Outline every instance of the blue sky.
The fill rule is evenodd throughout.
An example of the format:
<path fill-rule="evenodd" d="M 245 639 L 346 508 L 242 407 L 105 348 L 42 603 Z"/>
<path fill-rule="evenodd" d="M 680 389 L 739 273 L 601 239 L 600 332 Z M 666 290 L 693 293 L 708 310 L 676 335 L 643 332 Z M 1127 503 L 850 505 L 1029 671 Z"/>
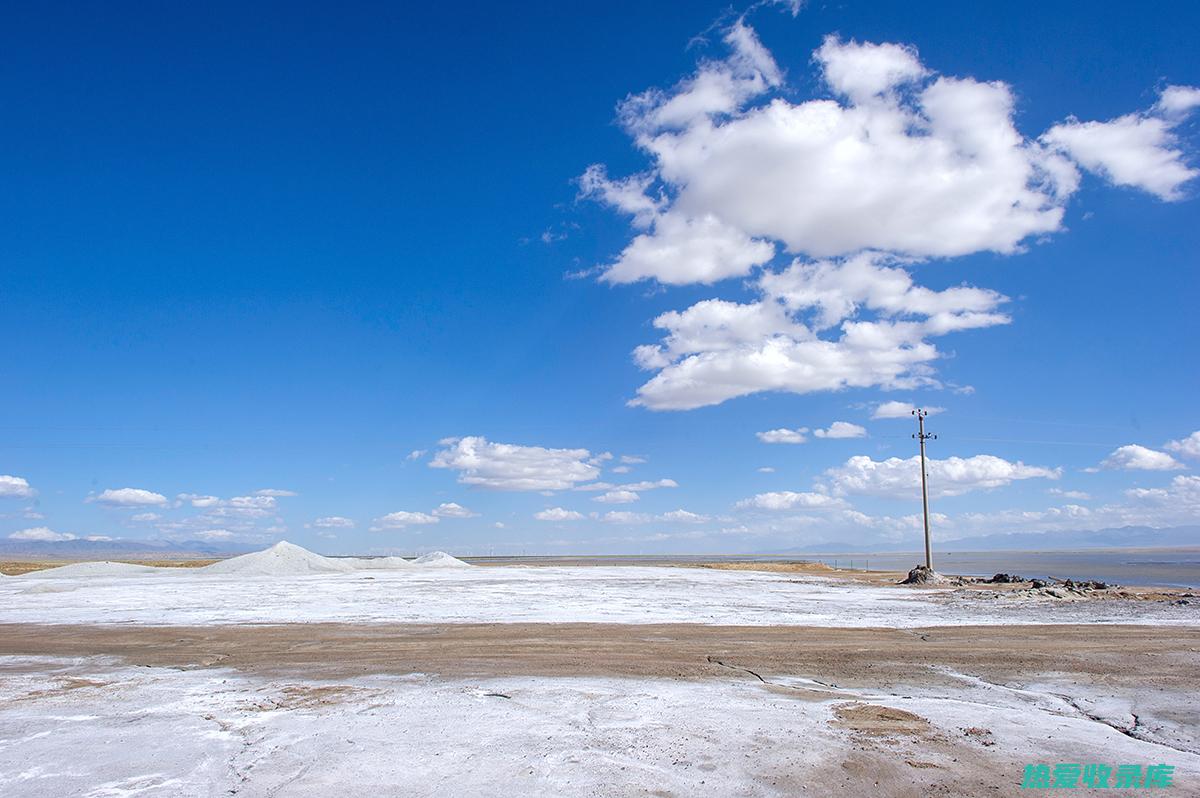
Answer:
<path fill-rule="evenodd" d="M 602 4 L 470 8 L 240 6 L 86 8 L 46 5 L 10 10 L 0 46 L 2 331 L 8 343 L 0 411 L 0 535 L 37 539 L 95 536 L 256 543 L 285 538 L 329 552 L 447 549 L 460 552 L 766 551 L 813 544 L 916 547 L 920 528 L 911 416 L 876 418 L 885 402 L 945 408 L 930 418 L 935 537 L 1200 522 L 1197 324 L 1198 61 L 1190 34 L 1200 20 L 1194 4 L 1163 5 L 1133 16 L 1125 5 L 1032 4 L 999 8 L 972 4 L 760 6 L 743 15 L 720 4 Z"/>

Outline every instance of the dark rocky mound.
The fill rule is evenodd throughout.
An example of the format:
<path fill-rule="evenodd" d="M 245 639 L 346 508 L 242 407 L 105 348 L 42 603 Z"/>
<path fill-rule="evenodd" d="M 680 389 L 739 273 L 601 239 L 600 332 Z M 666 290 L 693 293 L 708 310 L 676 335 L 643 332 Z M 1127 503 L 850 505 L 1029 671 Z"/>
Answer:
<path fill-rule="evenodd" d="M 947 584 L 949 581 L 946 577 L 923 565 L 919 565 L 911 570 L 906 578 L 899 583 L 901 584 Z"/>

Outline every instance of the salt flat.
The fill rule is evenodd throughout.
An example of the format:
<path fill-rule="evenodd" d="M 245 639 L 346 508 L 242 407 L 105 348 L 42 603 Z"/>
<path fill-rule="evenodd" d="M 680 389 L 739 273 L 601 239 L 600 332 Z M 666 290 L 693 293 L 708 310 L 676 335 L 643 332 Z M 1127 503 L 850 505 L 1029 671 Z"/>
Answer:
<path fill-rule="evenodd" d="M 947 795 L 1012 795 L 1028 761 L 1171 762 L 1181 784 L 1200 776 L 1200 756 L 1128 737 L 1079 713 L 1051 695 L 999 690 L 984 693 L 969 684 L 948 693 L 920 688 L 870 694 L 844 690 L 822 696 L 742 678 L 703 682 L 662 679 L 562 678 L 439 679 L 420 674 L 327 681 L 246 677 L 234 671 L 134 668 L 101 659 L 0 658 L 0 793 L 35 798 L 64 796 L 269 796 L 486 795 L 509 794 L 541 796 L 712 795 L 760 796 L 852 794 L 923 795 L 932 781 Z"/>
<path fill-rule="evenodd" d="M 118 575 L 55 575 L 56 569 L 0 579 L 0 623 L 129 623 L 171 625 L 316 622 L 415 623 L 505 623 L 509 622 L 676 623 L 910 628 L 929 625 L 1035 623 L 1196 624 L 1197 605 L 1115 601 L 1064 602 L 982 598 L 950 591 L 879 587 L 801 575 L 670 567 L 472 567 L 424 569 L 412 568 L 270 576 L 191 569 L 122 570 Z"/>
<path fill-rule="evenodd" d="M 176 569 L 90 563 L 0 579 L 0 794 L 29 798 L 143 796 L 487 795 L 582 796 L 993 795 L 1017 794 L 1025 764 L 1043 762 L 1171 764 L 1178 784 L 1194 785 L 1200 774 L 1196 605 L 1166 601 L 1052 600 L 946 589 L 881 586 L 802 574 L 672 567 L 470 567 L 443 555 L 419 561 L 331 559 L 284 545 L 206 568 Z"/>

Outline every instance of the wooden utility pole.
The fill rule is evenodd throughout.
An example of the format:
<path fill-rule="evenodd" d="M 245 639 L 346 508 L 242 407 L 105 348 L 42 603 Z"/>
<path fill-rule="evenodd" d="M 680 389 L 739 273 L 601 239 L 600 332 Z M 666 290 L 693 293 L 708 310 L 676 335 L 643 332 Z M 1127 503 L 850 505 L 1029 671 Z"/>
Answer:
<path fill-rule="evenodd" d="M 922 409 L 915 409 L 912 414 L 918 419 L 918 433 L 912 436 L 919 441 L 921 476 L 921 481 L 924 527 L 925 557 L 925 565 L 927 569 L 933 570 L 929 515 L 925 446 L 926 440 L 932 439 L 936 440 L 937 435 L 925 433 L 923 422 L 928 412 Z"/>

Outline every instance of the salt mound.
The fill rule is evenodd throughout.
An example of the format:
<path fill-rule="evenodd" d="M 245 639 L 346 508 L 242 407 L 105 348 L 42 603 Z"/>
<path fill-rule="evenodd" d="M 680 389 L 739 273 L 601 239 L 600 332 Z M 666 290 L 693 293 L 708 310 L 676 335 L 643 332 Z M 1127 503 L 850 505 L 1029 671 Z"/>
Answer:
<path fill-rule="evenodd" d="M 427 568 L 446 568 L 473 567 L 467 563 L 441 551 L 436 551 L 421 556 L 412 561 L 412 564 Z"/>
<path fill-rule="evenodd" d="M 195 570 L 212 574 L 235 574 L 249 576 L 281 576 L 317 573 L 346 573 L 356 569 L 351 565 L 333 558 L 327 558 L 285 541 L 281 541 L 268 549 L 235 557 L 205 566 Z"/>
<path fill-rule="evenodd" d="M 166 572 L 172 569 L 126 563 L 107 561 L 78 563 L 25 573 L 19 576 L 26 579 L 131 576 L 135 576 Z"/>
<path fill-rule="evenodd" d="M 336 559 L 340 562 L 345 562 L 349 564 L 356 570 L 393 570 L 408 569 L 412 567 L 412 562 L 400 557 L 390 556 L 388 557 L 362 558 L 349 557 Z"/>

